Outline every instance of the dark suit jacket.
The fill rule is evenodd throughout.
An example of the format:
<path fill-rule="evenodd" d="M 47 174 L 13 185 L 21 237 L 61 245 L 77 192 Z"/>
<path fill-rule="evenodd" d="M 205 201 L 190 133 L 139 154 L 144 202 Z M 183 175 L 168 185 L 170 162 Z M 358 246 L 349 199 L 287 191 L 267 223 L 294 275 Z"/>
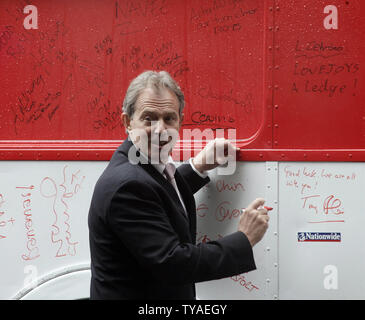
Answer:
<path fill-rule="evenodd" d="M 128 160 L 128 150 L 135 147 L 128 139 L 117 149 L 107 167 L 96 184 L 88 217 L 92 275 L 91 284 L 91 299 L 195 299 L 195 282 L 227 277 L 255 269 L 252 249 L 246 236 L 238 231 L 219 240 L 196 245 L 196 209 L 193 194 L 210 181 L 208 177 L 204 179 L 194 172 L 189 164 L 183 164 L 177 169 L 175 178 L 188 213 L 187 217 L 173 186 L 150 164 L 131 164 Z"/>

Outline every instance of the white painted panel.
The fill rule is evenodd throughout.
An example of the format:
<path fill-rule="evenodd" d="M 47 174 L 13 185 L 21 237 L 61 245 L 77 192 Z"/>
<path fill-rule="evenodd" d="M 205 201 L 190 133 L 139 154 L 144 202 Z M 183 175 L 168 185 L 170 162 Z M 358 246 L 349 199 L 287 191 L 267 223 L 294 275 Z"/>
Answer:
<path fill-rule="evenodd" d="M 198 222 L 197 241 L 212 240 L 236 231 L 241 209 L 258 197 L 264 197 L 268 206 L 275 207 L 270 213 L 270 226 L 262 241 L 254 247 L 257 270 L 235 277 L 197 284 L 197 295 L 201 299 L 365 299 L 365 283 L 363 272 L 365 265 L 365 247 L 363 237 L 365 225 L 365 164 L 357 163 L 239 162 L 235 174 L 228 176 L 218 176 L 216 170 L 210 173 L 212 182 L 196 194 Z M 0 249 L 2 262 L 0 266 L 0 299 L 9 299 L 22 292 L 28 293 L 24 298 L 57 298 L 71 282 L 75 282 L 74 298 L 81 297 L 88 281 L 84 274 L 81 287 L 76 290 L 75 275 L 65 274 L 35 290 L 25 291 L 29 282 L 35 279 L 42 279 L 58 270 L 89 263 L 90 257 L 88 240 L 87 216 L 94 185 L 108 162 L 2 161 L 0 168 Z M 341 233 L 341 242 L 298 242 L 298 233 Z"/>
<path fill-rule="evenodd" d="M 0 250 L 1 254 L 0 277 L 0 299 L 6 299 L 12 297 L 31 281 L 59 268 L 82 263 L 90 260 L 88 237 L 87 217 L 94 186 L 98 178 L 108 162 L 78 162 L 32 161 L 2 161 L 0 168 L 0 204 Z"/>
<path fill-rule="evenodd" d="M 365 299 L 365 280 L 362 275 L 365 268 L 365 243 L 364 239 L 365 217 L 365 167 L 363 163 L 288 163 L 282 162 L 280 166 L 279 187 L 279 268 L 280 290 L 279 295 L 281 299 Z M 301 241 L 306 238 L 308 232 L 321 234 L 326 233 L 339 233 L 342 241 Z M 297 234 L 302 232 L 300 236 L 300 242 Z"/>
<path fill-rule="evenodd" d="M 234 175 L 221 176 L 217 175 L 216 170 L 210 173 L 211 182 L 196 194 L 198 222 L 198 228 L 197 241 L 214 240 L 231 233 L 237 231 L 240 212 L 255 199 L 259 197 L 272 200 L 270 193 L 276 188 L 277 176 L 274 169 L 270 172 L 274 173 L 274 183 L 267 181 L 267 170 L 265 162 L 248 162 L 246 163 L 238 163 Z M 197 296 L 201 299 L 272 299 L 277 292 L 276 282 L 277 276 L 277 269 L 274 265 L 276 258 L 275 254 L 277 245 L 274 233 L 276 229 L 276 218 L 274 217 L 263 240 L 254 247 L 254 253 L 257 269 L 247 273 L 229 278 L 200 283 L 197 286 Z M 269 207 L 275 204 L 266 202 Z"/>

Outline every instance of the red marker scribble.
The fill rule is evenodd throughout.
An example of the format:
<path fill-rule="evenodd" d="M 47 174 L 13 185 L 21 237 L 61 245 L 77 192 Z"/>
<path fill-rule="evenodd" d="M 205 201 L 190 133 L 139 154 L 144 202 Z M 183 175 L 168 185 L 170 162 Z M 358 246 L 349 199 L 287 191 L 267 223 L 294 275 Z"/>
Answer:
<path fill-rule="evenodd" d="M 58 249 L 56 253 L 56 257 L 59 257 L 64 256 L 67 254 L 59 252 L 63 249 L 63 239 L 57 239 L 57 238 L 60 233 L 60 229 L 58 225 L 58 216 L 59 214 L 56 209 L 56 204 L 58 197 L 58 192 L 56 183 L 53 179 L 49 177 L 45 177 L 42 181 L 40 185 L 40 193 L 46 198 L 53 198 L 52 206 L 52 210 L 54 215 L 54 219 L 55 219 L 52 225 L 53 230 L 51 230 L 51 239 L 52 243 L 58 244 Z"/>
<path fill-rule="evenodd" d="M 34 189 L 34 185 L 28 187 L 16 187 L 16 189 L 29 189 L 27 190 L 23 190 L 21 194 L 22 199 L 23 209 L 24 224 L 26 231 L 26 239 L 27 237 L 26 245 L 27 253 L 22 254 L 21 257 L 24 260 L 31 260 L 36 259 L 40 256 L 39 249 L 37 241 L 37 234 L 35 228 L 34 230 L 34 225 L 32 207 L 33 200 L 32 199 L 32 192 L 29 191 Z"/>
<path fill-rule="evenodd" d="M 11 225 L 12 227 L 14 224 L 15 220 L 12 216 L 9 220 L 9 218 L 6 218 L 7 214 L 5 210 L 2 207 L 2 206 L 5 202 L 5 200 L 3 194 L 0 193 L 0 210 L 1 208 L 0 215 L 0 219 L 4 219 L 5 220 L 0 220 L 0 224 L 1 230 L 0 239 L 6 239 L 7 237 L 4 233 L 3 227 L 6 227 Z M 2 216 L 6 215 L 5 216 L 5 217 Z"/>
<path fill-rule="evenodd" d="M 324 212 L 326 215 L 330 213 L 333 214 L 337 215 L 344 214 L 344 210 L 343 212 L 340 208 L 341 204 L 342 206 L 341 200 L 334 197 L 334 195 L 329 195 L 325 200 L 323 206 Z"/>
<path fill-rule="evenodd" d="M 196 209 L 196 214 L 200 217 L 205 217 L 207 214 L 209 209 L 207 205 L 205 203 L 201 203 Z"/>
<path fill-rule="evenodd" d="M 51 238 L 52 243 L 58 244 L 58 248 L 55 256 L 60 257 L 68 255 L 72 256 L 76 255 L 76 246 L 79 242 L 72 241 L 71 227 L 69 222 L 70 218 L 69 207 L 68 201 L 78 192 L 81 187 L 81 185 L 85 178 L 85 176 L 79 177 L 80 170 L 79 170 L 71 174 L 67 172 L 67 164 L 63 169 L 63 182 L 57 186 L 55 180 L 49 177 L 45 177 L 41 182 L 40 189 L 42 196 L 53 199 L 52 205 L 52 209 L 54 216 L 54 221 L 52 225 Z"/>
<path fill-rule="evenodd" d="M 322 208 L 323 208 L 322 214 L 324 214 L 327 218 L 328 216 L 329 215 L 343 215 L 344 211 L 342 207 L 342 203 L 340 199 L 336 198 L 335 198 L 334 194 L 329 196 L 324 199 L 323 204 Z M 320 195 L 312 195 L 314 196 L 309 196 L 302 198 L 304 200 L 303 207 L 303 208 L 314 209 L 316 214 L 320 213 L 319 209 L 321 205 L 321 204 L 317 202 L 321 201 L 320 196 Z M 336 220 L 331 219 L 331 220 L 312 221 L 308 221 L 308 223 L 322 223 L 345 222 L 345 220 Z"/>
<path fill-rule="evenodd" d="M 259 287 L 255 286 L 252 282 L 247 280 L 243 274 L 240 275 L 232 276 L 231 279 L 236 282 L 237 282 L 243 287 L 249 291 L 255 290 L 253 289 L 259 290 Z"/>
<path fill-rule="evenodd" d="M 204 234 L 202 235 L 199 237 L 198 236 L 197 242 L 200 243 L 206 243 L 212 240 L 207 236 L 209 235 Z"/>
<path fill-rule="evenodd" d="M 232 204 L 228 201 L 223 201 L 217 206 L 215 212 L 215 216 L 217 221 L 221 222 L 227 219 L 228 220 L 239 217 L 242 213 L 243 209 L 231 208 L 228 207 Z"/>
<path fill-rule="evenodd" d="M 200 236 L 199 234 L 199 237 L 197 233 L 197 243 L 206 243 L 210 241 L 211 241 L 211 237 L 210 239 L 207 234 L 203 234 L 199 232 Z M 217 237 L 215 238 L 220 239 L 224 237 L 220 234 L 217 234 Z"/>
<path fill-rule="evenodd" d="M 245 189 L 241 183 L 237 183 L 231 182 L 233 183 L 228 183 L 223 180 L 218 180 L 216 183 L 216 190 L 217 188 L 218 192 L 227 191 L 233 191 L 231 192 L 240 191 L 245 191 Z"/>

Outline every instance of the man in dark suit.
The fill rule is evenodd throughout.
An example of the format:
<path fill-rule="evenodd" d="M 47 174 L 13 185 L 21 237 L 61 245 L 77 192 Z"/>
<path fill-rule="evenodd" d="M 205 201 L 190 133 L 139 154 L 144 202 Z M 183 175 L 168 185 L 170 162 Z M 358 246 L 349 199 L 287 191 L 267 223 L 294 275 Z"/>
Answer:
<path fill-rule="evenodd" d="M 170 155 L 183 119 L 184 96 L 175 81 L 165 72 L 155 72 L 149 71 L 142 74 L 132 81 L 127 91 L 123 106 L 122 121 L 128 132 L 128 139 L 117 149 L 105 170 L 96 184 L 89 212 L 89 232 L 91 256 L 91 299 L 195 299 L 195 283 L 197 282 L 228 277 L 255 269 L 252 247 L 263 237 L 268 225 L 267 211 L 261 207 L 264 199 L 255 199 L 242 215 L 239 222 L 238 231 L 218 240 L 199 244 L 195 244 L 196 230 L 196 210 L 193 194 L 210 181 L 205 171 L 218 167 L 219 162 L 215 153 L 213 163 L 207 162 L 219 143 L 227 150 L 235 150 L 234 146 L 227 140 L 217 140 L 211 143 L 193 159 L 177 168 L 176 173 Z"/>

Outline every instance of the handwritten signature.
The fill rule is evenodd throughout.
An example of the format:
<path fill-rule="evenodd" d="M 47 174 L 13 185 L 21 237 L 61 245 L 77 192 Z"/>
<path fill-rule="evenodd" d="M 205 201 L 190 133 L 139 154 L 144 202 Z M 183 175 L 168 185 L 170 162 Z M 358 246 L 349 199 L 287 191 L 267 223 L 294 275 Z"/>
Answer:
<path fill-rule="evenodd" d="M 307 209 L 316 214 L 316 215 L 321 213 L 327 217 L 330 215 L 340 216 L 339 215 L 343 216 L 345 212 L 342 205 L 342 201 L 338 198 L 333 195 L 329 195 L 323 200 L 322 207 L 323 211 L 320 211 L 320 205 L 317 201 L 321 201 L 321 195 L 311 195 L 300 198 L 304 201 L 303 202 L 302 208 Z M 346 222 L 343 220 L 323 220 L 321 221 L 309 221 L 309 223 L 314 223 L 335 222 Z"/>

